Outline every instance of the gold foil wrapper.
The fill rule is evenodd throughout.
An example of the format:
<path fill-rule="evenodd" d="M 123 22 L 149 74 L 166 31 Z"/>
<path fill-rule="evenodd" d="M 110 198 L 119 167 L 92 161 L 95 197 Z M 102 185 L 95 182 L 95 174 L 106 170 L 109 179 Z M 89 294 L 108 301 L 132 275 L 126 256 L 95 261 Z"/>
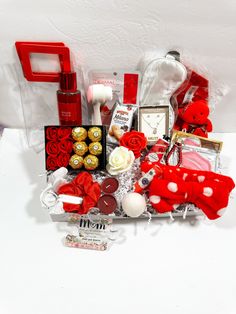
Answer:
<path fill-rule="evenodd" d="M 100 142 L 92 142 L 94 143 L 90 143 L 89 148 L 89 152 L 94 155 L 100 155 L 102 152 L 102 146 Z"/>
<path fill-rule="evenodd" d="M 80 169 L 83 165 L 84 161 L 83 157 L 79 156 L 76 154 L 74 155 L 70 158 L 69 165 L 74 169 Z"/>
<path fill-rule="evenodd" d="M 87 130 L 85 128 L 81 127 L 76 127 L 74 128 L 73 128 L 72 132 L 72 136 L 74 140 L 79 141 L 84 141 L 87 137 Z"/>
<path fill-rule="evenodd" d="M 86 143 L 84 142 L 75 142 L 73 145 L 73 149 L 76 154 L 80 156 L 82 156 L 88 151 L 88 147 Z"/>
<path fill-rule="evenodd" d="M 85 169 L 89 170 L 93 170 L 97 168 L 99 164 L 99 161 L 97 157 L 93 155 L 90 154 L 88 155 L 84 158 L 84 165 Z"/>
<path fill-rule="evenodd" d="M 100 141 L 102 138 L 102 130 L 98 127 L 91 127 L 88 131 L 88 136 L 91 141 L 94 142 Z"/>

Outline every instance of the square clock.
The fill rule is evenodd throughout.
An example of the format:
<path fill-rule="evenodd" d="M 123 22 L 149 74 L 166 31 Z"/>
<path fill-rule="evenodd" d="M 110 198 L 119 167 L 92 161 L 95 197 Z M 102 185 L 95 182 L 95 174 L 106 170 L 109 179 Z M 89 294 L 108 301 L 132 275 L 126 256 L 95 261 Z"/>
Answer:
<path fill-rule="evenodd" d="M 139 131 L 144 133 L 148 141 L 148 145 L 153 145 L 158 139 L 163 137 L 163 135 L 165 135 L 169 136 L 169 106 L 145 106 L 143 107 L 139 107 L 138 120 L 138 129 Z"/>

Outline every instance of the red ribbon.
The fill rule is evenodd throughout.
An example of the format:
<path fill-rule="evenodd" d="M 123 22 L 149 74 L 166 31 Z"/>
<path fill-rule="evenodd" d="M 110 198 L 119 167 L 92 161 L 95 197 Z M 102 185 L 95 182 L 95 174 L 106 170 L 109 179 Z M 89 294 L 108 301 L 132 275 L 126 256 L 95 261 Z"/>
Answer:
<path fill-rule="evenodd" d="M 215 219 L 220 217 L 220 210 L 227 207 L 230 193 L 236 185 L 230 177 L 207 171 L 200 171 L 172 166 L 160 165 L 163 172 L 160 177 L 156 176 L 151 183 L 149 187 L 149 196 L 151 204 L 156 211 L 162 213 L 172 211 L 180 204 L 185 203 L 193 203 L 206 214 L 209 219 Z"/>
<path fill-rule="evenodd" d="M 97 182 L 93 182 L 93 179 L 91 174 L 87 172 L 80 172 L 76 177 L 71 183 L 68 183 L 60 187 L 57 192 L 59 194 L 63 194 L 75 196 L 83 197 L 83 201 L 81 205 L 76 205 L 67 203 L 63 203 L 63 207 L 66 212 L 75 212 L 81 214 L 87 214 L 90 208 L 95 207 L 99 198 L 101 194 L 101 190 L 100 186 Z"/>

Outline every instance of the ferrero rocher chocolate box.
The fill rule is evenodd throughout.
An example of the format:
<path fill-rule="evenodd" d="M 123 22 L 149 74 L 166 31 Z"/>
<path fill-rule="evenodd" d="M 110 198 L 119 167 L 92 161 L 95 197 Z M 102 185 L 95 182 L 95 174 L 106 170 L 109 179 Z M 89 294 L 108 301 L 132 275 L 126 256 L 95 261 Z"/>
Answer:
<path fill-rule="evenodd" d="M 106 168 L 106 126 L 94 126 L 82 125 L 80 126 L 45 126 L 45 163 L 47 171 L 54 171 L 61 167 L 65 167 L 70 171 L 85 170 L 89 171 L 102 170 Z"/>

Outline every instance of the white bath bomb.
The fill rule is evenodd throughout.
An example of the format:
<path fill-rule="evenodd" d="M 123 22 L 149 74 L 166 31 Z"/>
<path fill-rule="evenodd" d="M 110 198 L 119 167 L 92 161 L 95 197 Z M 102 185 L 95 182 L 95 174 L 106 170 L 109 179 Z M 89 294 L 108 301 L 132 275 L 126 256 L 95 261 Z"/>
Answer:
<path fill-rule="evenodd" d="M 127 216 L 131 217 L 133 218 L 138 217 L 142 214 L 143 214 L 146 209 L 146 202 L 144 197 L 138 193 L 131 192 L 127 194 L 126 194 L 123 199 L 122 202 L 122 207 Z"/>

